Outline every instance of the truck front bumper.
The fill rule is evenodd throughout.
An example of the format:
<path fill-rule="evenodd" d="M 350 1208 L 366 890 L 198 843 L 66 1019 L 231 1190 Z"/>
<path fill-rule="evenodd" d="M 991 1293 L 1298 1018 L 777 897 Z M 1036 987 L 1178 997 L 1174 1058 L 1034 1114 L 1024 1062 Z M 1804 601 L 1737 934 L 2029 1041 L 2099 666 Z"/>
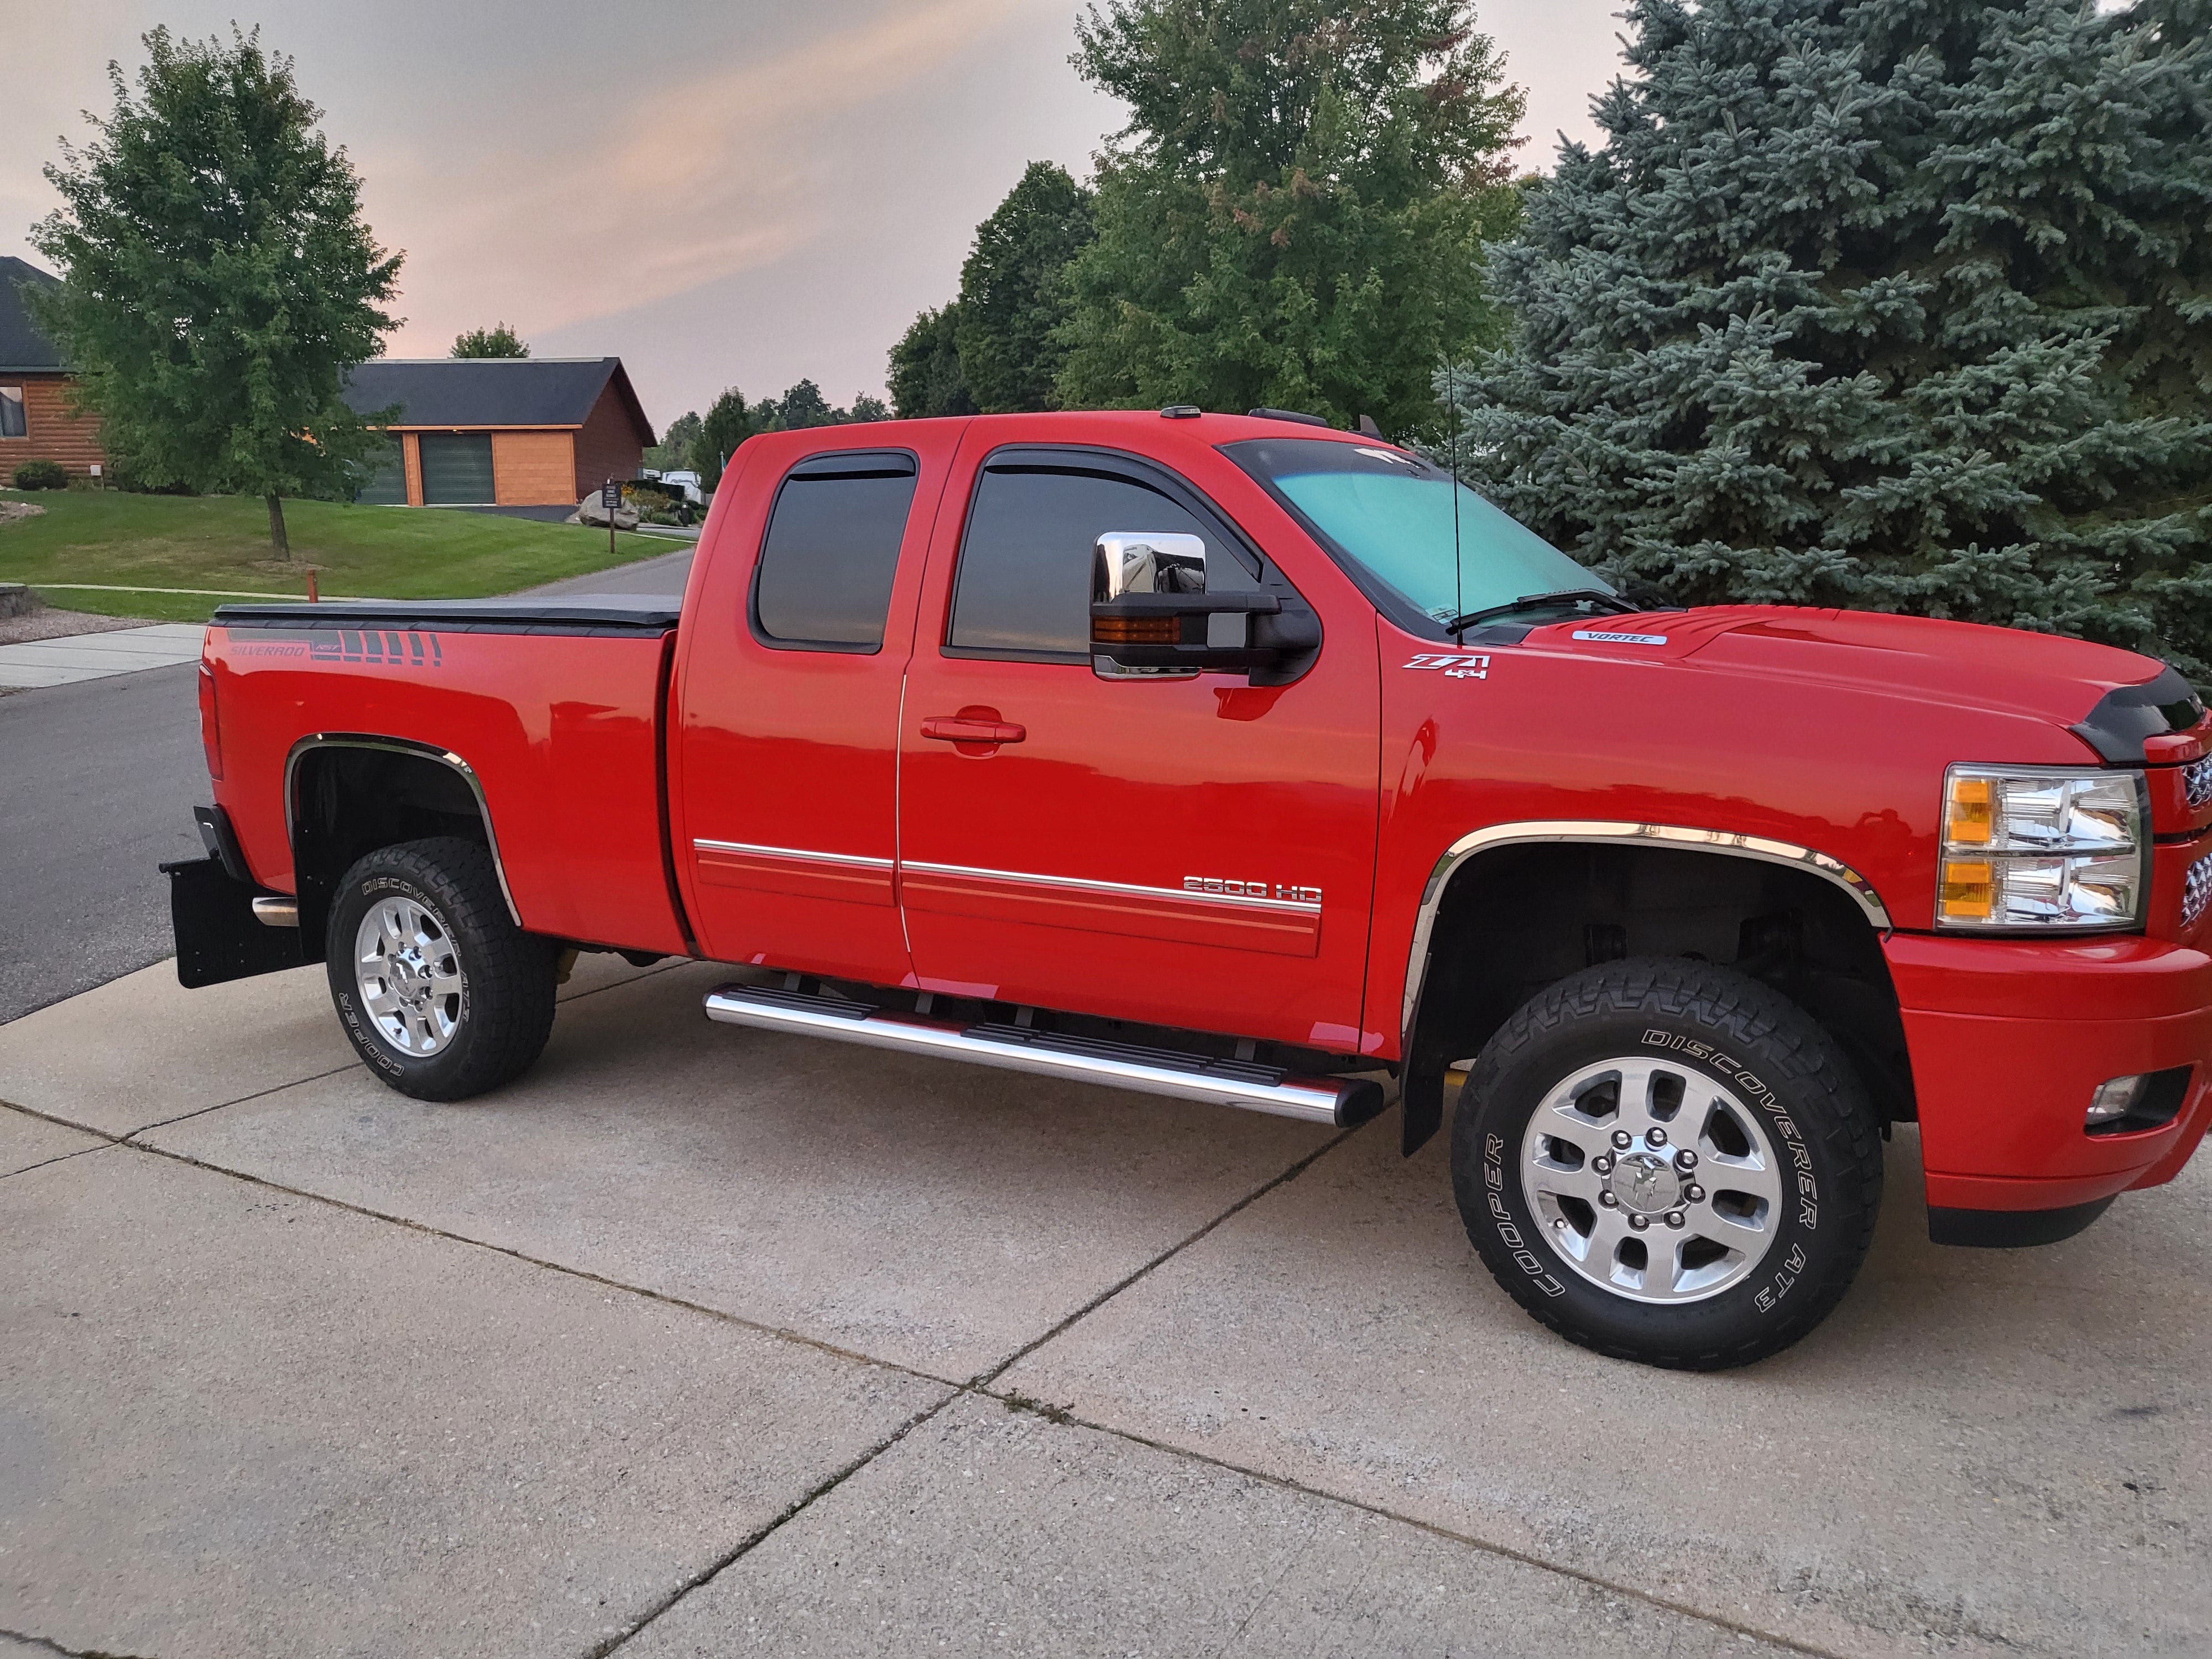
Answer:
<path fill-rule="evenodd" d="M 2172 1180 L 2203 1139 L 2212 1115 L 2212 955 L 2147 937 L 2062 942 L 1954 939 L 1895 934 L 1884 945 L 1900 1002 L 1917 1097 L 1931 1232 L 1942 1242 L 2007 1244 L 2049 1242 L 2087 1225 L 2118 1193 Z M 2118 1133 L 2087 1133 L 2084 1121 L 2094 1091 L 2114 1078 L 2190 1067 L 2175 1115 L 2158 1126 Z"/>

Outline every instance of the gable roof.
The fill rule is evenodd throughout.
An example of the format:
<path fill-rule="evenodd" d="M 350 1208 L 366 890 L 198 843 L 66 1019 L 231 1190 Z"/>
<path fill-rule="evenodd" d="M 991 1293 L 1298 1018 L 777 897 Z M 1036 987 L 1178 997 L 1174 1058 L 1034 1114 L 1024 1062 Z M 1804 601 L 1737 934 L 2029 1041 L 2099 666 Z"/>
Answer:
<path fill-rule="evenodd" d="M 402 411 L 395 425 L 411 428 L 580 427 L 611 383 L 647 446 L 656 441 L 618 356 L 600 358 L 461 359 L 374 359 L 351 370 L 342 393 L 349 407 L 364 415 L 398 404 Z"/>
<path fill-rule="evenodd" d="M 54 286 L 58 279 L 16 257 L 0 257 L 0 371 L 58 371 L 64 367 L 58 348 L 33 324 L 19 289 L 24 285 Z"/>

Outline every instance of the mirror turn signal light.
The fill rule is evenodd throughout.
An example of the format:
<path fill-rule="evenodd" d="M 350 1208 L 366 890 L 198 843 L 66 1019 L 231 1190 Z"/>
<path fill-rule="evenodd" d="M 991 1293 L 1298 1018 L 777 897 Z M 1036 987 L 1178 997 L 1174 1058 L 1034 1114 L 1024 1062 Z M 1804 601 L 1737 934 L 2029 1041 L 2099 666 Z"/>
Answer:
<path fill-rule="evenodd" d="M 1177 645 L 1182 641 L 1182 617 L 1173 614 L 1160 616 L 1096 617 L 1092 620 L 1093 643 L 1112 645 Z"/>

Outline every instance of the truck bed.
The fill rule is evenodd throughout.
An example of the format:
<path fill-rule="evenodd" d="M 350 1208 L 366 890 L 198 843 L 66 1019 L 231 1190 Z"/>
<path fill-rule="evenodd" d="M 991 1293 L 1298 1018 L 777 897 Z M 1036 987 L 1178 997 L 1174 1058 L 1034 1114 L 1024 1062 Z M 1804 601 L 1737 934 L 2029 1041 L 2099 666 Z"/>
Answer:
<path fill-rule="evenodd" d="M 673 596 L 591 596 L 222 605 L 214 615 L 204 655 L 221 710 L 224 775 L 216 787 L 256 881 L 276 891 L 296 891 L 289 824 L 309 757 L 366 733 L 460 762 L 484 800 L 505 884 L 521 923 L 532 932 L 637 950 L 684 951 L 663 853 L 661 710 L 681 603 Z"/>

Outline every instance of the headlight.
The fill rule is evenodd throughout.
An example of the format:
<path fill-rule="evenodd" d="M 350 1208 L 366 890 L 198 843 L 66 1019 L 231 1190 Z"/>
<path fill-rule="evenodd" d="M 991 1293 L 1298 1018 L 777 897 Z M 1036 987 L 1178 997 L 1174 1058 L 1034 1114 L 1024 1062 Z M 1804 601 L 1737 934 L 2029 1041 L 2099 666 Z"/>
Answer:
<path fill-rule="evenodd" d="M 2148 842 L 2142 774 L 2133 772 L 2072 772 L 1954 765 L 1947 770 L 1942 859 L 1937 906 L 1938 926 L 1958 930 L 2124 929 L 2138 925 L 2142 913 Z"/>

